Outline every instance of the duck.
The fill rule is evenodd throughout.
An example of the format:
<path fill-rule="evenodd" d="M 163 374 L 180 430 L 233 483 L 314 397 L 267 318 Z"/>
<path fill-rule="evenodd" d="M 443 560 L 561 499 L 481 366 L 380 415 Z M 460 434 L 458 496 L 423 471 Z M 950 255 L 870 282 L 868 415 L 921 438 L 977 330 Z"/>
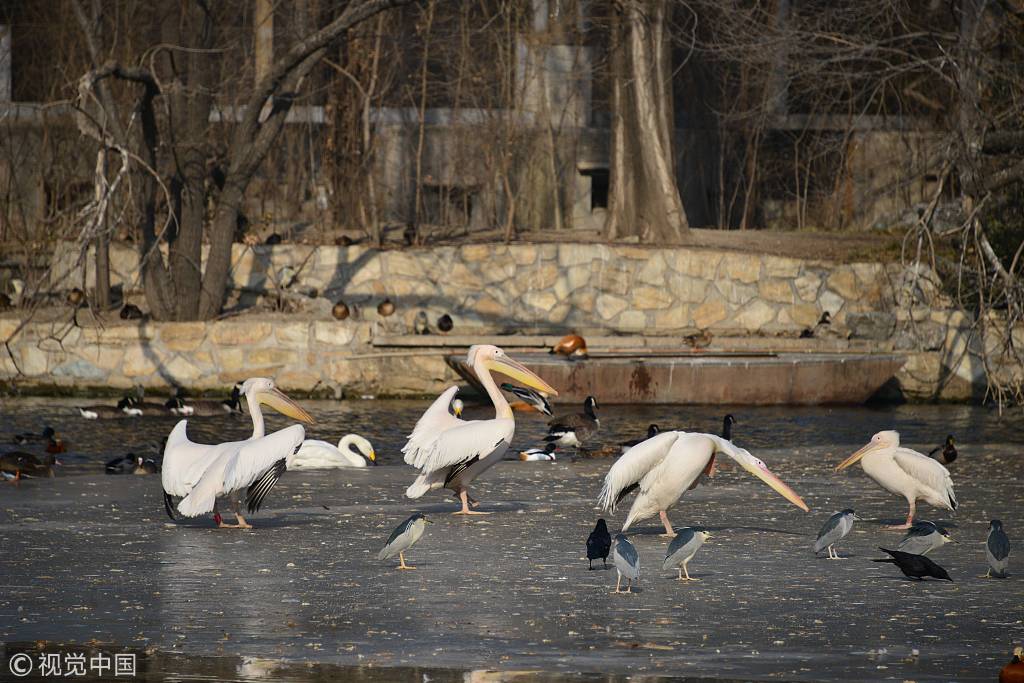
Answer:
<path fill-rule="evenodd" d="M 106 462 L 104 466 L 105 473 L 109 475 L 115 475 L 126 474 L 136 466 L 139 456 L 132 452 L 130 452 L 114 458 Z"/>
<path fill-rule="evenodd" d="M 361 435 L 347 434 L 340 439 L 337 446 L 322 440 L 307 439 L 303 441 L 296 452 L 287 459 L 287 466 L 289 470 L 306 469 L 319 469 L 352 467 L 361 468 L 377 464 L 375 451 L 371 443 Z"/>
<path fill-rule="evenodd" d="M 142 409 L 132 406 L 132 399 L 125 397 L 120 400 L 116 406 L 78 406 L 77 408 L 83 418 L 93 420 L 102 418 L 107 419 L 112 418 L 135 417 L 141 417 L 143 413 Z"/>
<path fill-rule="evenodd" d="M 955 446 L 955 440 L 953 435 L 949 434 L 942 445 L 935 448 L 928 452 L 928 456 L 945 465 L 949 465 L 958 458 L 958 452 Z"/>
<path fill-rule="evenodd" d="M 700 329 L 697 333 L 684 336 L 683 341 L 688 345 L 695 350 L 698 350 L 706 348 L 711 344 L 713 337 L 712 333 L 707 329 Z"/>
<path fill-rule="evenodd" d="M 19 481 L 22 477 L 34 478 L 55 477 L 55 467 L 63 464 L 51 453 L 41 458 L 35 454 L 21 451 L 13 451 L 0 455 L 0 472 L 4 473 L 5 477 L 15 482 Z"/>
<path fill-rule="evenodd" d="M 645 438 L 634 439 L 622 442 L 619 444 L 622 454 L 624 454 L 631 448 L 646 440 L 651 438 L 659 434 L 661 430 L 657 424 L 651 423 L 648 427 Z"/>
<path fill-rule="evenodd" d="M 556 461 L 556 456 L 555 452 L 557 447 L 556 443 L 547 443 L 544 448 L 531 448 L 520 452 L 518 458 L 521 461 Z"/>
<path fill-rule="evenodd" d="M 66 452 L 66 446 L 62 438 L 57 435 L 51 426 L 45 426 L 41 434 L 27 433 L 28 432 L 15 435 L 14 442 L 20 445 L 24 445 L 41 442 L 45 442 L 44 450 L 48 453 L 57 454 Z"/>
<path fill-rule="evenodd" d="M 349 306 L 343 301 L 339 300 L 332 306 L 332 316 L 339 321 L 347 319 L 350 314 Z"/>
<path fill-rule="evenodd" d="M 141 456 L 136 456 L 134 467 L 132 471 L 133 475 L 143 475 L 156 474 L 160 473 L 160 466 L 155 460 Z"/>
<path fill-rule="evenodd" d="M 525 387 L 521 387 L 508 383 L 501 383 L 500 388 L 504 391 L 509 392 L 522 400 L 509 404 L 514 411 L 529 411 L 534 410 L 546 415 L 551 416 L 552 412 L 550 404 L 546 397 L 540 393 Z"/>
<path fill-rule="evenodd" d="M 550 354 L 556 354 L 564 356 L 572 360 L 583 360 L 588 358 L 588 354 L 586 342 L 582 336 L 575 334 L 569 334 L 560 339 L 549 351 Z"/>
<path fill-rule="evenodd" d="M 137 320 L 142 319 L 144 315 L 140 308 L 132 304 L 125 304 L 121 309 L 119 313 L 119 317 L 124 320 Z"/>
<path fill-rule="evenodd" d="M 426 312 L 420 310 L 416 315 L 413 322 L 413 332 L 417 335 L 425 335 L 430 334 L 428 318 Z"/>
<path fill-rule="evenodd" d="M 558 416 L 549 421 L 549 431 L 544 440 L 562 446 L 579 448 L 597 434 L 600 428 L 600 421 L 596 414 L 597 404 L 596 397 L 588 396 L 584 402 L 584 408 L 582 413 Z"/>
<path fill-rule="evenodd" d="M 27 432 L 16 434 L 13 438 L 14 443 L 21 445 L 43 442 L 52 440 L 56 434 L 55 430 L 50 425 L 45 425 L 41 433 Z"/>

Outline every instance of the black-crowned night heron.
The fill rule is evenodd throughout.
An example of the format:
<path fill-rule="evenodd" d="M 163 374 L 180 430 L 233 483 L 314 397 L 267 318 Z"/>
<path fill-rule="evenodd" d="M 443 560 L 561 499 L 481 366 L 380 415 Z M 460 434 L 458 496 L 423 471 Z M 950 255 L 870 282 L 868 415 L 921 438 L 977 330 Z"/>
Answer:
<path fill-rule="evenodd" d="M 611 537 L 605 520 L 602 518 L 597 520 L 596 526 L 587 539 L 587 547 L 588 569 L 593 569 L 592 564 L 593 560 L 601 558 L 604 566 L 607 567 L 607 560 L 611 547 Z"/>
<path fill-rule="evenodd" d="M 612 554 L 618 577 L 614 593 L 632 592 L 633 582 L 639 579 L 640 566 L 638 553 L 635 547 L 626 536 L 620 533 L 614 537 L 613 550 Z M 628 580 L 627 591 L 621 591 L 621 581 L 624 576 Z"/>
<path fill-rule="evenodd" d="M 400 564 L 396 569 L 403 570 L 409 570 L 416 568 L 404 562 L 404 552 L 417 542 L 423 535 L 427 523 L 431 523 L 423 513 L 415 513 L 394 529 L 387 542 L 378 555 L 378 560 L 390 559 L 397 555 L 400 559 Z"/>
<path fill-rule="evenodd" d="M 841 559 L 834 546 L 851 531 L 855 520 L 859 520 L 853 509 L 845 509 L 834 514 L 828 519 L 819 532 L 813 547 L 815 555 L 828 548 L 828 559 Z"/>
<path fill-rule="evenodd" d="M 1002 521 L 994 519 L 990 523 L 989 532 L 986 544 L 986 555 L 989 567 L 986 577 L 1006 578 L 1007 573 L 1010 545 L 1008 537 L 1003 528 Z"/>
<path fill-rule="evenodd" d="M 909 553 L 924 555 L 938 548 L 947 543 L 956 542 L 945 528 L 941 527 L 930 521 L 919 521 L 914 523 L 897 547 L 898 550 Z"/>
<path fill-rule="evenodd" d="M 566 447 L 580 447 L 596 435 L 600 427 L 600 422 L 596 414 L 597 402 L 593 396 L 588 396 L 584 402 L 584 411 L 580 413 L 559 416 L 549 421 L 549 430 L 545 440 Z"/>
<path fill-rule="evenodd" d="M 677 531 L 677 536 L 669 543 L 662 569 L 678 568 L 680 581 L 697 581 L 701 580 L 688 575 L 687 565 L 703 544 L 711 535 L 701 527 L 686 527 Z"/>
<path fill-rule="evenodd" d="M 880 547 L 879 549 L 891 556 L 890 558 L 872 560 L 875 562 L 895 564 L 907 577 L 922 580 L 925 576 L 943 580 L 953 581 L 946 571 L 930 559 L 922 555 L 912 554 Z"/>

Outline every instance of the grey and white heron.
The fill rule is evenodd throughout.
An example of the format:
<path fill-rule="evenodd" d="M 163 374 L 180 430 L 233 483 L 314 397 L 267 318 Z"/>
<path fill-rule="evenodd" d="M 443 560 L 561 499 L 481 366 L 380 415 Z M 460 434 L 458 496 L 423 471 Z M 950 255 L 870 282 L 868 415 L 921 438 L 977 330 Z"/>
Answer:
<path fill-rule="evenodd" d="M 986 577 L 1007 578 L 1007 573 L 1010 545 L 1008 537 L 1003 528 L 1002 522 L 996 518 L 990 521 L 989 532 L 986 543 L 986 555 L 989 567 Z"/>
<path fill-rule="evenodd" d="M 946 529 L 932 522 L 922 520 L 914 523 L 897 547 L 898 550 L 909 553 L 924 555 L 950 542 L 956 543 Z"/>
<path fill-rule="evenodd" d="M 889 527 L 895 529 L 909 529 L 912 525 L 918 499 L 923 499 L 931 505 L 949 510 L 956 510 L 957 503 L 951 478 L 947 469 L 937 461 L 919 452 L 901 447 L 899 432 L 892 430 L 886 430 L 875 434 L 869 443 L 850 456 L 835 468 L 838 472 L 860 461 L 864 472 L 883 488 L 906 499 L 909 505 L 909 510 L 905 524 Z"/>
<path fill-rule="evenodd" d="M 680 581 L 700 581 L 700 579 L 689 576 L 687 566 L 692 559 L 707 539 L 711 538 L 711 534 L 701 527 L 685 527 L 678 531 L 675 538 L 669 543 L 662 569 L 678 568 Z"/>
<path fill-rule="evenodd" d="M 427 523 L 432 523 L 424 514 L 416 512 L 396 527 L 391 534 L 387 542 L 378 555 L 378 560 L 390 559 L 397 555 L 400 559 L 400 564 L 396 569 L 403 570 L 412 570 L 417 568 L 406 564 L 404 558 L 404 552 L 412 546 L 423 536 Z"/>
<path fill-rule="evenodd" d="M 828 519 L 819 532 L 813 547 L 814 553 L 818 554 L 827 547 L 828 553 L 828 559 L 841 559 L 835 547 L 838 542 L 851 532 L 854 521 L 862 519 L 852 510 L 848 508 L 834 514 Z"/>
<path fill-rule="evenodd" d="M 725 454 L 799 508 L 805 511 L 810 510 L 800 496 L 770 471 L 764 463 L 744 449 L 717 435 L 668 431 L 659 434 L 633 447 L 613 464 L 606 476 L 598 502 L 605 510 L 613 510 L 622 497 L 637 488 L 639 492 L 622 527 L 623 532 L 634 523 L 659 514 L 668 537 L 675 534 L 666 512 L 692 487 L 702 473 L 712 470 L 716 454 Z"/>
<path fill-rule="evenodd" d="M 613 563 L 616 568 L 618 577 L 614 593 L 632 592 L 632 585 L 639 577 L 640 567 L 638 551 L 625 535 L 619 533 L 614 537 L 612 551 Z M 621 581 L 624 576 L 628 583 L 626 591 L 621 591 Z"/>

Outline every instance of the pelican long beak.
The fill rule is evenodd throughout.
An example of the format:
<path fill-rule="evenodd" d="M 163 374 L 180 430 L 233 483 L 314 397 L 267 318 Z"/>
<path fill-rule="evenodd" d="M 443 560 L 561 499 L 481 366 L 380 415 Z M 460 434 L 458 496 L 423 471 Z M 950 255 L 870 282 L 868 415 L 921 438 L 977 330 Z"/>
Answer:
<path fill-rule="evenodd" d="M 881 445 L 873 442 L 866 445 L 854 453 L 837 466 L 835 469 L 836 473 L 853 465 L 870 452 L 882 446 Z"/>
<path fill-rule="evenodd" d="M 257 395 L 257 400 L 284 415 L 308 424 L 316 423 L 314 418 L 300 406 L 282 392 L 275 388 L 268 391 L 260 391 Z"/>
<path fill-rule="evenodd" d="M 809 513 L 809 508 L 799 495 L 759 461 L 744 458 L 738 460 L 743 468 L 761 480 L 790 502 L 804 511 Z"/>
<path fill-rule="evenodd" d="M 520 363 L 506 356 L 485 361 L 489 370 L 502 374 L 534 389 L 556 397 L 559 393 L 546 382 Z"/>

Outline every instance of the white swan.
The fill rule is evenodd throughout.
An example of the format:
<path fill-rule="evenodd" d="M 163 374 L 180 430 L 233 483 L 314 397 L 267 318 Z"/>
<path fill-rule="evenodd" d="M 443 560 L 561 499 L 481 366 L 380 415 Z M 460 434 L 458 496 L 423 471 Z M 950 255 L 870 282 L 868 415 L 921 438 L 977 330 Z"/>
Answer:
<path fill-rule="evenodd" d="M 297 452 L 287 459 L 288 470 L 309 469 L 344 468 L 350 467 L 363 468 L 368 464 L 377 465 L 374 448 L 368 440 L 356 434 L 347 434 L 340 439 L 337 446 L 325 441 L 309 439 L 303 441 Z"/>

